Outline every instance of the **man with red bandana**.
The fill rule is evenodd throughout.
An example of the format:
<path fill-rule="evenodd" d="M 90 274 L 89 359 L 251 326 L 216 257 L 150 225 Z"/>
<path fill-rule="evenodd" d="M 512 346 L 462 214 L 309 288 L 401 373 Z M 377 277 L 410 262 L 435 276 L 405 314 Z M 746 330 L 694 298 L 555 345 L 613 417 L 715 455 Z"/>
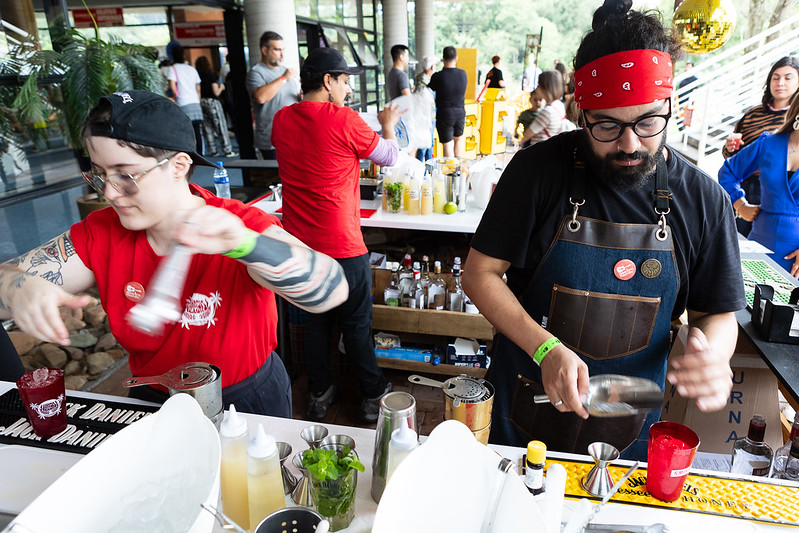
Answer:
<path fill-rule="evenodd" d="M 564 133 L 519 152 L 504 171 L 472 241 L 463 280 L 466 293 L 497 329 L 488 379 L 496 387 L 490 441 L 519 447 L 536 438 L 553 450 L 583 453 L 592 441 L 605 441 L 620 449 L 624 458 L 645 459 L 649 425 L 659 419 L 659 410 L 613 418 L 590 417 L 583 403 L 591 375 L 616 374 L 648 378 L 663 388 L 668 383 L 706 412 L 724 407 L 732 386 L 730 364 L 738 327 L 733 313 L 745 306 L 733 212 L 719 185 L 666 145 L 666 127 L 671 114 L 673 63 L 682 50 L 673 32 L 663 27 L 659 14 L 631 11 L 631 0 L 607 0 L 594 14 L 591 32 L 584 37 L 575 58 L 575 99 L 581 111 L 582 130 Z M 671 322 L 687 309 L 690 326 L 686 351 L 667 368 Z M 550 404 L 534 404 L 533 395 L 547 393 Z"/>

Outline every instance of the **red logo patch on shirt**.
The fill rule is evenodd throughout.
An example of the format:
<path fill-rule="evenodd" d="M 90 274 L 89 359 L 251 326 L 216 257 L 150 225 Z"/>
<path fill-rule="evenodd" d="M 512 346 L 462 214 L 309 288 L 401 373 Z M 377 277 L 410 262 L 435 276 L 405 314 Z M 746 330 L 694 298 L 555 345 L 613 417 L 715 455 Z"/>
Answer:
<path fill-rule="evenodd" d="M 613 270 L 616 277 L 621 280 L 625 281 L 631 279 L 634 275 L 636 271 L 636 266 L 631 260 L 627 259 L 622 259 L 616 263 Z"/>
<path fill-rule="evenodd" d="M 126 284 L 124 288 L 124 296 L 129 300 L 133 302 L 138 302 L 142 300 L 144 296 L 145 292 L 143 285 L 135 281 L 131 281 Z"/>

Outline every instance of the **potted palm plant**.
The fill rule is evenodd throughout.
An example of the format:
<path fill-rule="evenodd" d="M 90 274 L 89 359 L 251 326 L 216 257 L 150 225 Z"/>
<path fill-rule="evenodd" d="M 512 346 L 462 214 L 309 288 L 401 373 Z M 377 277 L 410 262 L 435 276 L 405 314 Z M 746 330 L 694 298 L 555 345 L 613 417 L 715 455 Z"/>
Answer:
<path fill-rule="evenodd" d="M 80 133 L 82 125 L 91 109 L 102 96 L 115 92 L 135 89 L 146 90 L 163 94 L 165 82 L 156 64 L 157 52 L 151 47 L 100 38 L 96 26 L 94 37 L 87 37 L 75 29 L 61 28 L 54 38 L 54 50 L 38 50 L 29 43 L 23 43 L 12 48 L 8 57 L 0 61 L 0 74 L 7 78 L 14 73 L 20 82 L 15 86 L 4 86 L 0 96 L 0 113 L 4 115 L 0 141 L 15 142 L 11 125 L 36 124 L 40 117 L 48 116 L 51 109 L 59 110 L 63 119 L 66 136 L 80 162 L 82 170 L 87 170 L 88 160 Z M 101 207 L 108 203 L 93 193 L 82 198 L 92 204 Z M 35 132 L 31 132 L 32 138 L 36 142 Z"/>

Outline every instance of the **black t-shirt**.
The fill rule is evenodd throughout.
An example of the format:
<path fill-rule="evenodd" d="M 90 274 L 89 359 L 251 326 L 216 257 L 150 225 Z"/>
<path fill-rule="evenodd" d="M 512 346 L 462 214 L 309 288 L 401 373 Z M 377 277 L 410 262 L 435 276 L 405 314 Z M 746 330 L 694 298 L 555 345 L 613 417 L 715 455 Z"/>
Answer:
<path fill-rule="evenodd" d="M 471 243 L 473 248 L 491 257 L 508 261 L 512 264 L 507 272 L 508 286 L 517 296 L 523 291 L 551 242 L 563 217 L 573 211 L 568 201 L 574 149 L 584 131 L 578 130 L 561 134 L 518 152 L 508 165 L 498 183 Z M 745 307 L 745 302 L 736 229 L 729 197 L 718 184 L 670 148 L 667 162 L 669 190 L 672 194 L 667 222 L 672 231 L 680 280 L 680 285 L 671 318 L 677 319 L 686 307 L 694 311 L 712 313 L 731 312 Z M 594 178 L 588 168 L 585 190 L 585 204 L 578 209 L 581 216 L 619 223 L 656 224 L 658 219 L 653 209 L 654 178 L 640 190 L 620 192 L 605 185 Z"/>
<path fill-rule="evenodd" d="M 493 67 L 486 75 L 486 79 L 490 80 L 487 88 L 502 88 L 499 82 L 503 80 L 503 76 L 501 70 L 495 67 Z"/>
<path fill-rule="evenodd" d="M 219 83 L 219 78 L 216 74 L 210 73 L 200 73 L 200 84 L 201 98 L 218 98 L 213 94 L 212 83 Z"/>
<path fill-rule="evenodd" d="M 464 70 L 457 68 L 445 68 L 433 74 L 428 87 L 436 93 L 435 99 L 437 108 L 464 108 L 464 99 L 467 83 L 467 75 Z"/>

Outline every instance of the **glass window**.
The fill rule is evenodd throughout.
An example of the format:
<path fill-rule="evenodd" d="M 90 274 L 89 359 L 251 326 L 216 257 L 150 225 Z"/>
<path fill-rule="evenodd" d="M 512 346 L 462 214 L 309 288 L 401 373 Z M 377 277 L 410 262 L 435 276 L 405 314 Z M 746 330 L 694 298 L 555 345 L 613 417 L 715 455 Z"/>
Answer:
<path fill-rule="evenodd" d="M 347 35 L 354 47 L 360 61 L 363 66 L 377 66 L 379 63 L 378 58 L 373 49 L 371 44 L 367 40 L 365 34 L 352 31 L 348 31 Z"/>
<path fill-rule="evenodd" d="M 331 48 L 335 48 L 343 55 L 349 66 L 357 66 L 358 64 L 352 46 L 344 29 L 323 25 L 322 26 L 322 30 L 325 38 Z"/>
<path fill-rule="evenodd" d="M 340 15 L 340 9 L 338 9 L 339 2 L 336 0 L 318 0 L 318 17 L 320 21 L 335 22 L 341 23 L 342 22 Z"/>
<path fill-rule="evenodd" d="M 315 7 L 316 2 L 312 0 L 298 0 L 294 0 L 295 12 L 296 16 L 301 16 L 310 17 L 315 15 L 315 8 L 313 15 L 312 12 L 312 1 Z"/>

